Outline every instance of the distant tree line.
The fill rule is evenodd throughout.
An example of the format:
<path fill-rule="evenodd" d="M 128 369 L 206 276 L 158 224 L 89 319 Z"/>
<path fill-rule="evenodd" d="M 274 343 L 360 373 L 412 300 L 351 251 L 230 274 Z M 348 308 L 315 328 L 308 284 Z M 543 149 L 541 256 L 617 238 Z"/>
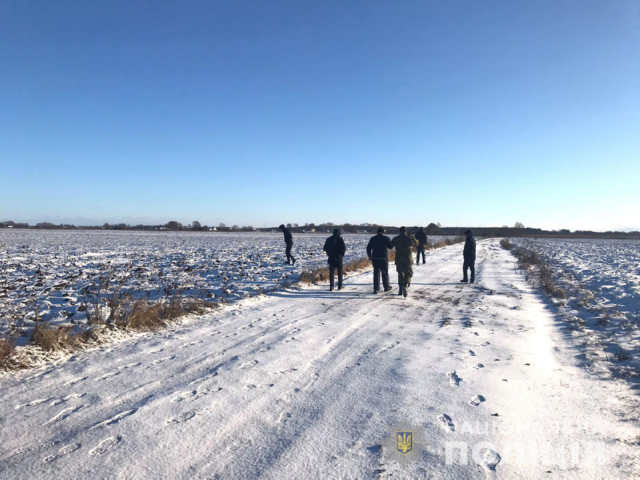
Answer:
<path fill-rule="evenodd" d="M 439 223 L 431 222 L 424 226 L 427 235 L 437 235 L 458 236 L 470 228 L 477 237 L 529 237 L 560 238 L 603 238 L 640 239 L 640 231 L 620 232 L 616 231 L 598 232 L 583 230 L 571 231 L 567 229 L 553 230 L 547 230 L 536 228 L 527 228 L 520 222 L 516 222 L 513 227 L 504 226 L 498 227 L 443 227 Z M 223 223 L 213 226 L 204 225 L 196 220 L 186 225 L 175 220 L 171 220 L 165 224 L 157 225 L 131 225 L 123 223 L 111 224 L 106 222 L 101 226 L 77 226 L 69 224 L 55 224 L 48 222 L 42 222 L 32 225 L 23 222 L 7 221 L 0 222 L 0 228 L 86 230 L 130 230 L 151 231 L 246 232 L 259 231 L 266 232 L 277 231 L 277 226 L 262 228 L 256 228 L 252 226 L 227 225 Z M 320 224 L 310 223 L 301 224 L 291 223 L 284 224 L 294 233 L 329 233 L 335 228 L 340 228 L 343 233 L 375 233 L 379 226 L 383 226 L 388 233 L 398 232 L 399 226 L 380 225 L 368 223 L 354 224 L 349 223 L 337 224 L 330 222 L 325 222 Z M 411 229 L 419 226 L 405 225 Z"/>
<path fill-rule="evenodd" d="M 156 231 L 223 231 L 227 232 L 232 231 L 256 231 L 257 229 L 252 226 L 238 226 L 240 225 L 227 226 L 223 223 L 220 223 L 216 226 L 211 226 L 203 225 L 196 220 L 189 224 L 185 225 L 175 220 L 171 220 L 165 224 L 155 225 L 144 225 L 142 224 L 132 225 L 124 223 L 105 223 L 101 226 L 78 226 L 70 224 L 56 224 L 48 222 L 42 222 L 32 225 L 25 222 L 6 221 L 0 222 L 0 228 L 42 229 L 51 229 L 108 230 L 133 230 Z"/>

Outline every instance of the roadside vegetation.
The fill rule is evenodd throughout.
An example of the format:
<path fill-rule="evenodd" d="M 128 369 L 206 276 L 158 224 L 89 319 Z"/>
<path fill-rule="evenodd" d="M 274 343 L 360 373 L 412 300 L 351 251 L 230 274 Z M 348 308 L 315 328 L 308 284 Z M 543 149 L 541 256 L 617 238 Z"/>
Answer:
<path fill-rule="evenodd" d="M 610 286 L 605 273 L 600 265 L 592 257 L 607 258 L 607 252 L 614 251 L 616 256 L 623 252 L 623 245 L 616 246 L 614 250 L 602 247 L 594 254 L 595 244 L 589 244 L 587 248 L 575 243 L 555 247 L 533 242 L 523 245 L 513 243 L 507 239 L 500 241 L 501 247 L 512 252 L 521 268 L 534 285 L 538 285 L 554 300 L 557 316 L 566 327 L 565 331 L 580 352 L 580 363 L 590 372 L 606 378 L 622 378 L 637 386 L 640 376 L 640 348 L 638 344 L 638 314 L 634 308 L 633 293 L 622 283 Z M 561 256 L 565 263 L 553 264 L 547 258 L 554 258 L 554 249 L 575 249 L 578 264 L 566 260 L 566 253 Z M 597 270 L 596 280 L 590 284 L 588 280 L 580 277 L 580 271 Z M 623 276 L 617 270 L 613 269 L 608 275 Z M 545 249 L 549 252 L 546 256 Z"/>
<path fill-rule="evenodd" d="M 519 268 L 524 272 L 527 279 L 543 289 L 549 296 L 558 299 L 565 299 L 567 295 L 565 290 L 557 285 L 554 279 L 553 273 L 549 264 L 537 253 L 524 247 L 513 244 L 510 240 L 505 238 L 500 241 L 501 247 L 509 251 L 515 256 L 518 261 Z"/>
<path fill-rule="evenodd" d="M 92 283 L 84 287 L 80 293 L 78 310 L 87 320 L 82 322 L 70 320 L 54 326 L 41 317 L 37 305 L 33 303 L 30 326 L 25 325 L 24 319 L 18 315 L 2 318 L 7 325 L 6 333 L 0 336 L 0 370 L 15 370 L 34 367 L 45 361 L 63 357 L 74 352 L 94 347 L 137 332 L 153 331 L 167 327 L 187 314 L 201 314 L 228 302 L 236 300 L 235 296 L 227 295 L 228 289 L 225 280 L 221 285 L 221 294 L 212 299 L 188 295 L 173 282 L 163 283 L 160 296 L 154 298 L 134 296 L 130 291 L 122 288 L 114 271 L 93 279 Z M 256 290 L 254 294 L 267 294 L 273 290 L 289 287 L 297 282 L 311 284 L 329 281 L 328 266 L 302 272 L 297 280 L 285 278 L 272 287 Z M 367 257 L 346 262 L 344 269 L 345 274 L 361 271 L 371 266 Z M 425 249 L 429 250 L 461 242 L 463 238 L 453 238 L 426 245 Z M 390 251 L 390 261 L 395 260 L 394 251 Z"/>
<path fill-rule="evenodd" d="M 193 297 L 185 297 L 176 293 L 166 296 L 159 301 L 151 302 L 145 299 L 134 299 L 129 295 L 114 293 L 105 298 L 99 295 L 86 297 L 83 303 L 88 322 L 84 325 L 62 325 L 52 326 L 41 320 L 36 319 L 35 326 L 31 331 L 25 348 L 16 348 L 18 337 L 16 328 L 0 339 L 0 370 L 16 370 L 35 366 L 44 358 L 56 353 L 65 354 L 96 346 L 128 333 L 150 331 L 166 327 L 185 315 L 203 313 L 220 304 Z"/>

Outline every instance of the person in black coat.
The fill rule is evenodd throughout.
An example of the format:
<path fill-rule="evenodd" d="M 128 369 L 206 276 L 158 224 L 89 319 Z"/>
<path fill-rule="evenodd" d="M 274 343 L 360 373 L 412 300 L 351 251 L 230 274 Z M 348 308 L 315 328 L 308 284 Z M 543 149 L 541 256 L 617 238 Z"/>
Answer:
<path fill-rule="evenodd" d="M 467 270 L 470 269 L 470 283 L 474 283 L 475 279 L 475 270 L 476 248 L 476 242 L 470 229 L 465 231 L 466 238 L 463 251 L 463 279 L 460 281 L 464 283 L 468 282 Z"/>
<path fill-rule="evenodd" d="M 393 248 L 390 238 L 384 235 L 384 229 L 379 227 L 376 235 L 371 238 L 367 246 L 367 256 L 372 262 L 374 270 L 373 271 L 374 293 L 378 293 L 380 286 L 380 276 L 382 276 L 383 287 L 385 292 L 391 290 L 388 272 L 388 250 Z"/>
<path fill-rule="evenodd" d="M 328 257 L 330 284 L 330 291 L 334 291 L 334 275 L 337 269 L 338 283 L 337 289 L 341 291 L 343 284 L 343 258 L 345 254 L 346 248 L 344 241 L 340 234 L 340 230 L 336 228 L 333 231 L 333 235 L 326 239 L 323 249 L 326 253 Z"/>
<path fill-rule="evenodd" d="M 427 237 L 423 227 L 420 227 L 415 234 L 415 238 L 417 242 L 416 253 L 417 251 L 416 258 L 416 264 L 420 264 L 420 256 L 422 256 L 423 264 L 426 263 L 425 257 L 425 253 L 424 249 L 427 242 Z"/>
<path fill-rule="evenodd" d="M 287 258 L 286 263 L 293 265 L 295 264 L 296 260 L 291 253 L 293 242 L 292 235 L 289 229 L 284 226 L 284 224 L 280 224 L 279 229 L 284 233 L 284 239 L 286 247 L 285 253 Z"/>

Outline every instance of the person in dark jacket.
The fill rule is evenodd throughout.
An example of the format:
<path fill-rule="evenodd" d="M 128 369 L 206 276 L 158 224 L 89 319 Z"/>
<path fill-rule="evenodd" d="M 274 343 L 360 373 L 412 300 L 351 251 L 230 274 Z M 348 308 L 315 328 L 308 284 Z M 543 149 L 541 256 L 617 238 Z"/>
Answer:
<path fill-rule="evenodd" d="M 413 261 L 412 256 L 412 249 L 416 244 L 414 239 L 410 236 L 408 234 L 405 227 L 401 227 L 400 230 L 399 235 L 393 238 L 392 244 L 396 250 L 395 260 L 396 268 L 398 275 L 399 295 L 406 297 L 408 292 L 408 288 L 410 284 L 412 275 L 412 265 Z"/>
<path fill-rule="evenodd" d="M 470 229 L 465 231 L 466 238 L 463 251 L 463 279 L 460 281 L 464 283 L 468 282 L 467 269 L 471 270 L 470 271 L 470 283 L 474 283 L 475 279 L 475 269 L 476 247 L 476 242 Z"/>
<path fill-rule="evenodd" d="M 374 293 L 378 293 L 380 286 L 380 276 L 382 276 L 382 281 L 385 292 L 391 290 L 388 272 L 388 250 L 393 248 L 390 238 L 384 235 L 384 229 L 379 227 L 376 235 L 371 238 L 367 246 L 367 257 L 371 260 L 373 267 L 373 273 Z"/>
<path fill-rule="evenodd" d="M 286 263 L 293 265 L 295 264 L 296 260 L 291 253 L 292 249 L 293 243 L 292 235 L 289 229 L 284 226 L 284 224 L 280 224 L 279 229 L 284 233 L 284 239 L 286 247 L 285 253 L 287 258 Z"/>
<path fill-rule="evenodd" d="M 333 235 L 326 239 L 323 249 L 328 256 L 330 284 L 330 291 L 334 291 L 334 275 L 337 269 L 338 283 L 337 289 L 341 291 L 343 284 L 343 258 L 345 254 L 346 248 L 344 241 L 340 234 L 340 230 L 336 228 L 333 231 Z"/>
<path fill-rule="evenodd" d="M 418 265 L 420 262 L 420 256 L 422 256 L 423 264 L 426 263 L 425 257 L 425 253 L 424 249 L 427 242 L 427 237 L 423 227 L 420 227 L 415 234 L 415 238 L 417 242 L 416 253 L 416 264 Z"/>

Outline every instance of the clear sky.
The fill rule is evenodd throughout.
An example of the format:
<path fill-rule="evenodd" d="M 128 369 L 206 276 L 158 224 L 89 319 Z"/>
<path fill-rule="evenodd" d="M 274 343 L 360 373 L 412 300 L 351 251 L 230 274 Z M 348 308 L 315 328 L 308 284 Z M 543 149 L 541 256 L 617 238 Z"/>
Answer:
<path fill-rule="evenodd" d="M 187 222 L 269 225 L 290 222 L 425 224 L 496 226 L 522 221 L 527 227 L 604 229 L 640 227 L 640 4 L 637 0 L 567 1 L 287 1 L 58 1 L 4 0 L 0 6 L 0 219 L 100 224 L 104 222 L 163 223 L 171 219 Z"/>

